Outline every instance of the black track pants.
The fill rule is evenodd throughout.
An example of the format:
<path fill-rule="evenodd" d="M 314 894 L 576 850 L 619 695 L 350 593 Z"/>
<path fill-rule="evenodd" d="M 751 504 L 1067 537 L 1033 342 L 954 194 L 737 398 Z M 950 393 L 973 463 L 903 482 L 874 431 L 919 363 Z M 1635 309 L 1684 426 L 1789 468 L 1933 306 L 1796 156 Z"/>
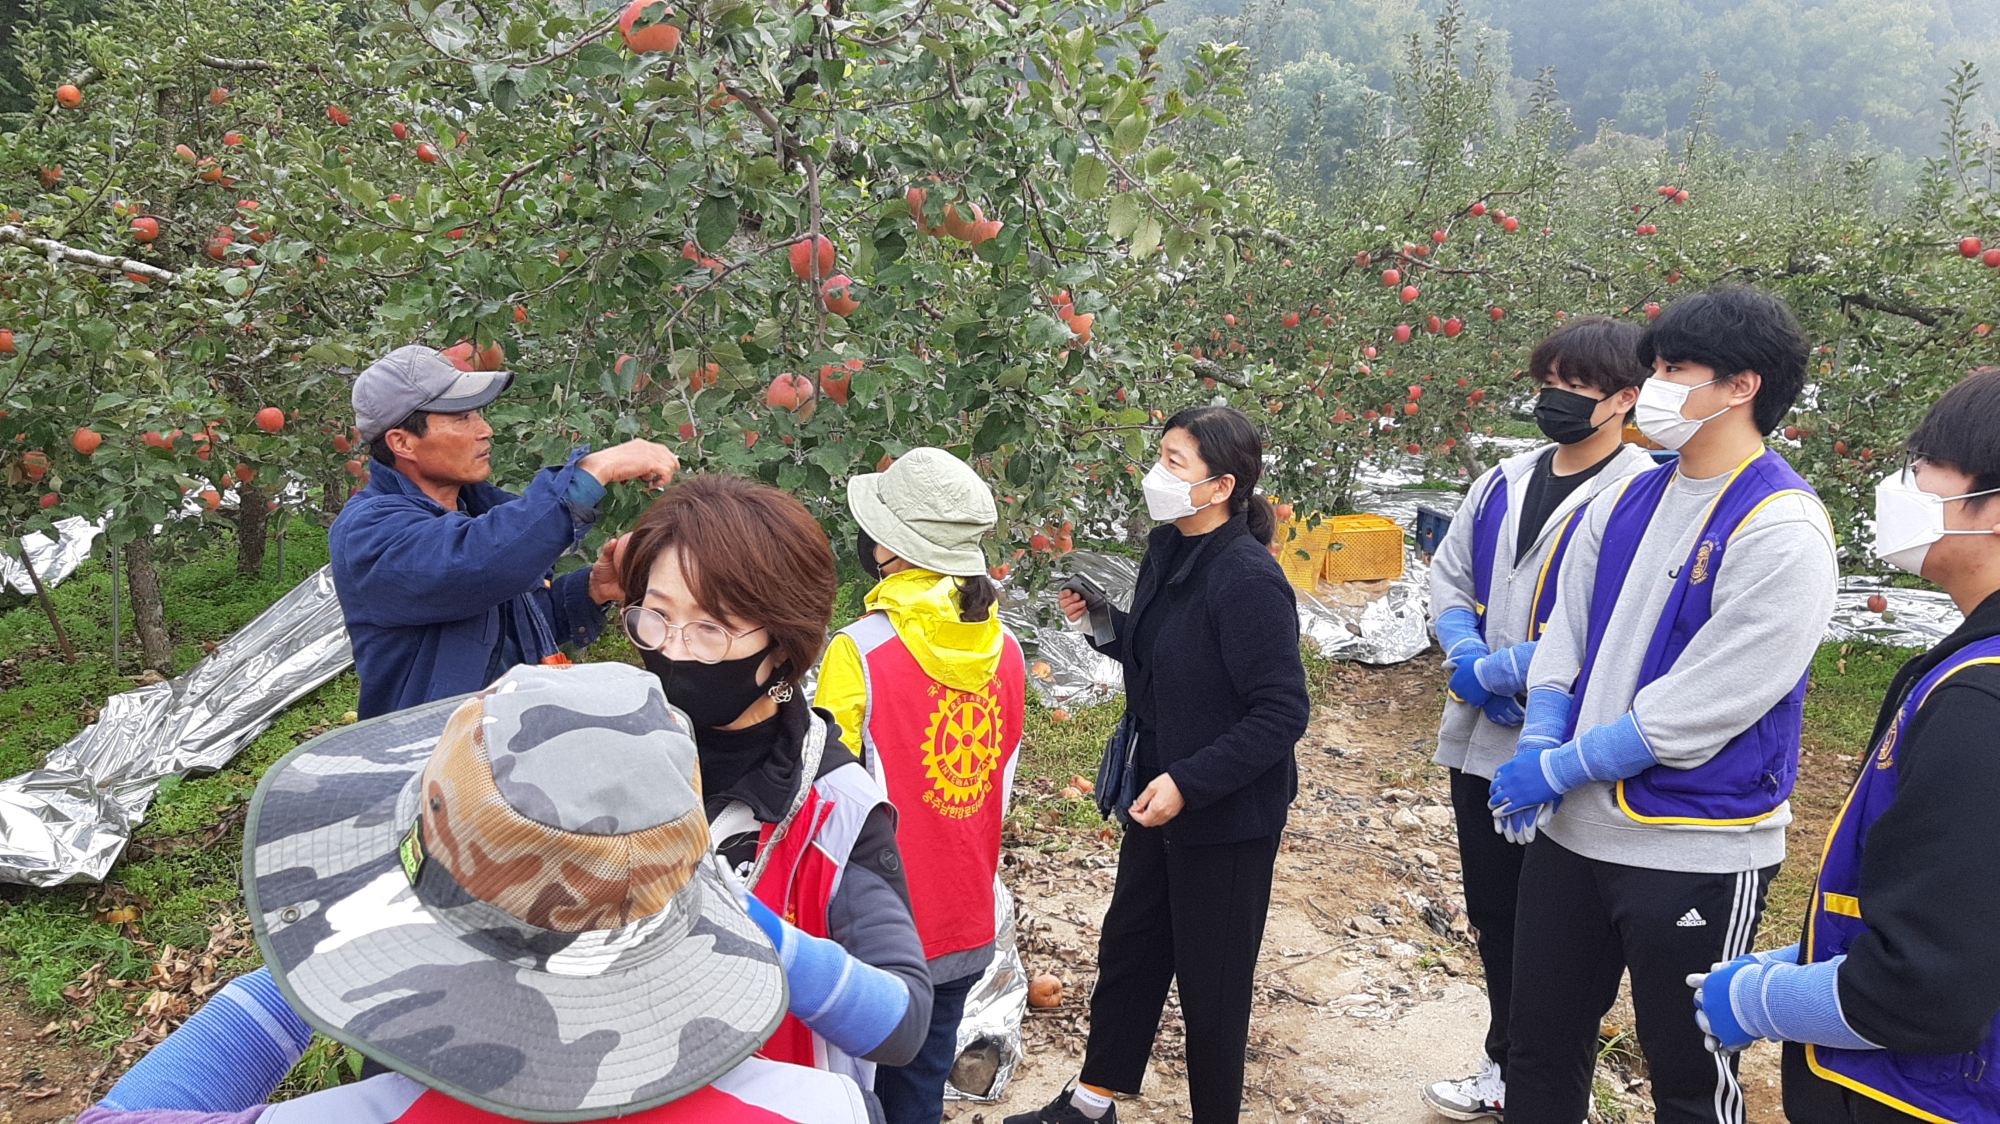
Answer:
<path fill-rule="evenodd" d="M 1124 833 L 1116 884 L 1101 932 L 1098 979 L 1091 1000 L 1091 1024 L 1081 1082 L 1125 1093 L 1139 1093 L 1170 983 L 1177 981 L 1185 1029 L 1190 1102 L 1194 1124 L 1232 1124 L 1239 1119 L 1256 964 L 1268 910 L 1278 841 L 1275 836 L 1230 844 L 1178 846 L 1168 843 L 1163 829 L 1131 826 Z"/>
<path fill-rule="evenodd" d="M 1489 804 L 1490 781 L 1457 769 L 1448 770 L 1457 827 L 1461 869 L 1468 920 L 1477 932 L 1477 946 L 1485 972 L 1490 1015 L 1485 1044 L 1486 1055 L 1506 1073 L 1509 1059 L 1508 1027 L 1512 986 L 1516 901 L 1525 848 L 1509 842 L 1495 828 Z"/>
<path fill-rule="evenodd" d="M 1707 1051 L 1685 978 L 1750 950 L 1775 867 L 1725 875 L 1664 871 L 1586 859 L 1542 835 L 1526 848 L 1518 897 L 1506 1099 L 1508 1124 L 1579 1124 L 1589 1109 L 1600 1022 L 1615 1000 L 1621 976 L 1630 969 L 1639 1044 L 1647 1062 L 1658 1124 L 1742 1124 L 1745 1106 L 1735 1073 L 1736 1057 Z"/>

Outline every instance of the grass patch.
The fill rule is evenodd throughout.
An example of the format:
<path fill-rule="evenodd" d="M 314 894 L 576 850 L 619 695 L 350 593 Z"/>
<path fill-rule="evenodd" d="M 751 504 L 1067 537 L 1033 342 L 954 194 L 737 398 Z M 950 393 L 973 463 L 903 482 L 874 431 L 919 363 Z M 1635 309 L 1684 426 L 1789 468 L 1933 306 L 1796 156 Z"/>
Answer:
<path fill-rule="evenodd" d="M 104 886 L 72 885 L 52 889 L 0 886 L 0 976 L 21 985 L 32 1005 L 52 1012 L 73 1006 L 61 992 L 93 965 L 102 963 L 111 979 L 144 979 L 159 945 L 201 949 L 217 913 L 243 910 L 239 886 L 242 812 L 262 772 L 291 748 L 334 725 L 357 704 L 358 682 L 351 672 L 337 677 L 293 706 L 221 771 L 166 784 Z M 80 658 L 75 666 L 62 661 L 46 618 L 32 601 L 0 613 L 0 776 L 31 769 L 91 721 L 107 696 L 134 686 L 110 661 L 110 572 L 101 552 L 50 593 Z M 175 645 L 175 672 L 183 671 L 207 653 L 203 645 L 224 640 L 327 559 L 325 530 L 300 517 L 289 526 L 283 577 L 277 571 L 276 549 L 268 550 L 262 575 L 237 575 L 233 539 L 215 534 L 162 561 L 167 623 Z M 82 1040 L 103 1045 L 124 1039 L 134 1026 L 126 997 L 106 988 L 95 999 Z M 139 919 L 125 927 L 96 921 L 100 910 L 129 904 L 139 908 Z M 129 600 L 122 606 L 126 668 L 137 666 Z M 254 967 L 253 961 L 224 966 L 225 974 Z"/>

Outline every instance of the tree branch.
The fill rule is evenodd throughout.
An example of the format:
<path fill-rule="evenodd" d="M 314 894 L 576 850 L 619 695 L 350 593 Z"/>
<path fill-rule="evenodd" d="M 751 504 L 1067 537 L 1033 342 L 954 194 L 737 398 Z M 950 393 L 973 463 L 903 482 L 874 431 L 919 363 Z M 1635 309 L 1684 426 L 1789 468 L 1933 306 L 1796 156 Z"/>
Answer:
<path fill-rule="evenodd" d="M 173 282 L 178 274 L 141 261 L 102 254 L 73 247 L 57 241 L 32 235 L 17 224 L 0 225 L 0 243 L 15 244 L 45 255 L 51 263 L 66 262 L 91 268 L 127 272 L 158 281 Z"/>
<path fill-rule="evenodd" d="M 1927 326 L 1935 326 L 1942 319 L 1959 315 L 1960 309 L 1943 306 L 1923 306 L 1861 293 L 1838 294 L 1843 314 L 1853 315 L 1847 311 L 1850 305 L 1909 318 Z"/>
<path fill-rule="evenodd" d="M 1238 375 L 1207 359 L 1195 359 L 1192 367 L 1196 374 L 1239 389 L 1248 391 L 1254 389 Z"/>

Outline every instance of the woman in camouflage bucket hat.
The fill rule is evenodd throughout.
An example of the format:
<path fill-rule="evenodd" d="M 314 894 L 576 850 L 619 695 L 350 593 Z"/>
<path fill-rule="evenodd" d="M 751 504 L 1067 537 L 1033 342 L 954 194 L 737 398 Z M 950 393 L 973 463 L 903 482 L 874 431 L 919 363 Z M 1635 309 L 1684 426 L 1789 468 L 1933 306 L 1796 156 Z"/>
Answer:
<path fill-rule="evenodd" d="M 451 1124 L 486 1120 L 577 1121 L 615 1118 L 652 1124 L 755 1120 L 855 1124 L 880 1117 L 870 1098 L 845 1077 L 752 1057 L 784 1017 L 788 990 L 778 956 L 711 858 L 696 755 L 685 715 L 670 708 L 651 674 L 608 662 L 573 668 L 519 666 L 482 693 L 413 708 L 335 731 L 300 746 L 268 771 L 252 801 L 245 837 L 245 895 L 266 968 L 231 982 L 79 1119 L 94 1124 Z M 280 1104 L 264 1104 L 317 1030 L 394 1071 Z"/>

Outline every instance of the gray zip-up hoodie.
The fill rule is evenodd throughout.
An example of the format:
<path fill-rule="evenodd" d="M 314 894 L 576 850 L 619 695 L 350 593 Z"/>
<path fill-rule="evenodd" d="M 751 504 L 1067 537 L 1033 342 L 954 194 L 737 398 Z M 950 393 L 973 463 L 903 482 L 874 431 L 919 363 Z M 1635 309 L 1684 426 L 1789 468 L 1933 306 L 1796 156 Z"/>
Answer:
<path fill-rule="evenodd" d="M 1714 581 L 1711 616 L 1668 670 L 1641 690 L 1634 688 L 1659 617 L 1728 474 L 1702 480 L 1675 477 L 1645 531 L 1601 642 L 1587 697 L 1576 702 L 1578 731 L 1634 715 L 1660 765 L 1687 770 L 1707 762 L 1793 689 L 1810 664 L 1835 605 L 1838 575 L 1833 531 L 1823 505 L 1810 495 L 1783 495 L 1760 508 L 1738 528 Z M 1783 860 L 1790 803 L 1753 825 L 1721 826 L 1640 823 L 1617 806 L 1612 783 L 1589 782 L 1570 791 L 1544 831 L 1564 847 L 1592 859 L 1652 869 L 1707 873 L 1733 873 L 1770 866 Z M 1597 504 L 1582 518 L 1565 559 L 1556 605 L 1529 670 L 1529 685 L 1572 689 L 1584 657 L 1600 547 L 1613 504 Z"/>
<path fill-rule="evenodd" d="M 1554 511 L 1537 534 L 1534 546 L 1516 562 L 1515 556 L 1525 489 L 1539 460 L 1553 445 L 1544 445 L 1507 459 L 1474 482 L 1435 554 L 1431 568 L 1431 624 L 1452 607 L 1477 610 L 1473 561 L 1473 525 L 1476 514 L 1502 480 L 1509 491 L 1508 506 L 1499 532 L 1486 610 L 1486 638 L 1494 652 L 1527 640 L 1538 581 L 1553 543 L 1554 533 L 1571 512 L 1597 494 L 1655 465 L 1644 449 L 1628 444 L 1602 470 L 1571 493 Z M 1514 755 L 1521 727 L 1497 725 L 1486 718 L 1480 707 L 1446 698 L 1433 762 L 1490 780 L 1496 768 Z"/>

